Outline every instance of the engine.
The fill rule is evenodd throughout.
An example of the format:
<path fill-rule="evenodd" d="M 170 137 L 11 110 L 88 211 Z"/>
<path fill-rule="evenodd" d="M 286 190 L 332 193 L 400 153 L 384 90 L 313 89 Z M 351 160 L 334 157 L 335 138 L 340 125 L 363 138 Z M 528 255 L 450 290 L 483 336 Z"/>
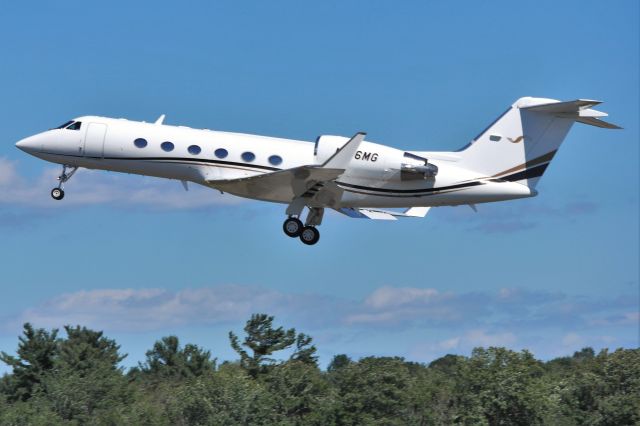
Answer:
<path fill-rule="evenodd" d="M 317 164 L 322 164 L 332 155 L 349 141 L 349 138 L 340 136 L 322 135 L 317 138 L 315 142 L 314 152 L 314 156 Z"/>
<path fill-rule="evenodd" d="M 409 152 L 405 152 L 386 146 L 370 142 L 363 141 L 355 154 L 349 167 L 351 175 L 373 179 L 399 179 L 403 181 L 433 179 L 438 173 L 438 168 L 435 164 L 429 163 L 428 159 Z M 315 140 L 314 155 L 316 164 L 322 164 L 347 143 L 349 138 L 340 136 L 322 135 Z"/>
<path fill-rule="evenodd" d="M 428 179 L 435 178 L 438 172 L 438 167 L 434 164 L 428 162 L 428 159 L 405 151 L 400 168 L 401 172 L 401 180 L 409 180 Z"/>

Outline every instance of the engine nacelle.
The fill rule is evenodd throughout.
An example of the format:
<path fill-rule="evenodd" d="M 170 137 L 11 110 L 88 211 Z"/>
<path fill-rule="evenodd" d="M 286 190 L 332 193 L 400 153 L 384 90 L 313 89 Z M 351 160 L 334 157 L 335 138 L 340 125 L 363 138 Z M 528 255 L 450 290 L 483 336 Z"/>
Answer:
<path fill-rule="evenodd" d="M 322 135 L 317 138 L 315 143 L 314 152 L 314 156 L 316 160 L 316 164 L 322 164 L 337 151 L 345 145 L 350 139 L 350 138 L 339 136 L 326 135 Z"/>
<path fill-rule="evenodd" d="M 428 159 L 405 151 L 403 158 L 403 162 L 400 167 L 402 180 L 430 179 L 435 177 L 438 173 L 438 167 L 434 164 L 428 162 Z"/>

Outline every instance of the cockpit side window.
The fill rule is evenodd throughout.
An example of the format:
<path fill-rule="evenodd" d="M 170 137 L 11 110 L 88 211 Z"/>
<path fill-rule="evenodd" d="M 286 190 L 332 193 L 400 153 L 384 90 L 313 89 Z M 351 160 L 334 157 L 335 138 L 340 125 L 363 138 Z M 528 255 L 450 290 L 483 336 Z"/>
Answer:
<path fill-rule="evenodd" d="M 74 122 L 72 121 L 68 121 L 63 124 L 55 128 L 56 129 L 61 129 L 65 128 Z"/>
<path fill-rule="evenodd" d="M 80 130 L 82 122 L 77 121 L 75 122 L 74 122 L 65 129 L 72 130 Z"/>

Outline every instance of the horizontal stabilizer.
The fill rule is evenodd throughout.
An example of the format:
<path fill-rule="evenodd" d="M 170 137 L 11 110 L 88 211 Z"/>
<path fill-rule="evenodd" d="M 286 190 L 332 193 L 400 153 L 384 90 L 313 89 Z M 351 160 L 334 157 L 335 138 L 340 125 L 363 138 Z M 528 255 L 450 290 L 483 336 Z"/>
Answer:
<path fill-rule="evenodd" d="M 540 104 L 529 106 L 520 107 L 520 109 L 534 111 L 552 113 L 575 112 L 603 103 L 602 101 L 582 99 L 578 99 L 578 100 Z"/>
<path fill-rule="evenodd" d="M 619 126 L 599 119 L 599 117 L 605 117 L 609 114 L 595 110 L 590 108 L 603 102 L 600 101 L 581 99 L 571 101 L 548 103 L 529 106 L 520 107 L 520 109 L 530 111 L 552 114 L 552 115 L 563 118 L 571 118 L 578 122 L 598 127 L 610 129 L 622 129 Z"/>
<path fill-rule="evenodd" d="M 398 212 L 375 209 L 357 208 L 343 208 L 336 210 L 350 217 L 356 218 L 380 220 L 397 220 L 398 217 L 425 217 L 430 208 L 431 207 L 412 207 L 403 212 Z"/>
<path fill-rule="evenodd" d="M 619 126 L 594 117 L 580 117 L 575 120 L 581 123 L 590 125 L 603 128 L 612 129 L 621 129 L 623 128 Z"/>

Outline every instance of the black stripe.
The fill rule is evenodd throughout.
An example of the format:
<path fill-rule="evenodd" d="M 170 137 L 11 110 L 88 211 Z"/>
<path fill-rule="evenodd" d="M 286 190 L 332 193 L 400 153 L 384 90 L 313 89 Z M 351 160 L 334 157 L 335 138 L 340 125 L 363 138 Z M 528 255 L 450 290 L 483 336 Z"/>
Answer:
<path fill-rule="evenodd" d="M 174 161 L 198 163 L 230 165 L 274 171 L 282 170 L 274 167 L 251 164 L 227 161 L 206 159 L 174 157 L 104 157 L 104 159 L 111 160 L 131 160 L 154 161 Z"/>
<path fill-rule="evenodd" d="M 470 182 L 466 183 L 447 186 L 439 187 L 416 189 L 405 190 L 401 189 L 379 188 L 370 187 L 345 183 L 343 182 L 335 181 L 338 185 L 350 188 L 370 191 L 375 192 L 391 193 L 414 194 L 424 194 L 447 190 L 463 188 L 475 186 L 482 185 L 483 183 L 479 181 Z"/>
<path fill-rule="evenodd" d="M 139 160 L 142 161 L 159 161 L 174 162 L 178 161 L 183 162 L 199 163 L 212 164 L 229 165 L 273 171 L 278 171 L 283 169 L 274 167 L 259 165 L 227 161 L 207 159 L 197 158 L 167 157 L 93 157 L 76 155 L 41 152 L 44 154 L 66 157 L 97 159 L 135 161 Z"/>
<path fill-rule="evenodd" d="M 466 188 L 463 188 L 448 190 L 435 193 L 410 194 L 402 195 L 404 194 L 376 193 L 357 191 L 359 190 L 354 190 L 343 188 L 346 192 L 361 194 L 371 196 L 385 197 L 400 198 L 417 198 L 429 196 L 433 196 L 443 194 L 447 194 L 453 192 L 464 190 Z"/>
<path fill-rule="evenodd" d="M 534 178 L 542 176 L 546 168 L 548 167 L 549 163 L 527 169 L 523 171 L 510 175 L 499 178 L 507 181 L 512 182 L 521 180 Z"/>

